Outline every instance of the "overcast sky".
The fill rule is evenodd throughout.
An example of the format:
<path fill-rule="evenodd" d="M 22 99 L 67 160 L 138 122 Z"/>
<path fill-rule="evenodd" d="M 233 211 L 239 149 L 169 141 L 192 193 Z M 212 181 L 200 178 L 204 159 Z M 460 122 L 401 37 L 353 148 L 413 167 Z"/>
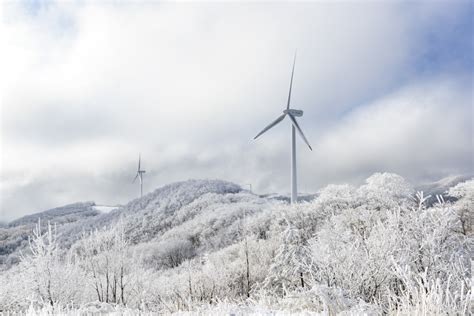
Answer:
<path fill-rule="evenodd" d="M 313 192 L 330 183 L 357 183 L 378 171 L 394 172 L 417 184 L 451 175 L 473 173 L 473 7 L 471 1 L 411 2 L 346 1 L 291 4 L 261 3 L 234 3 L 180 4 L 143 2 L 77 2 L 25 1 L 21 2 L 2 2 L 1 93 L 1 203 L 0 220 L 7 221 L 26 214 L 78 201 L 92 200 L 99 204 L 125 203 L 139 195 L 138 183 L 132 184 L 139 151 L 146 171 L 144 189 L 148 192 L 170 182 L 192 178 L 220 178 L 244 185 L 251 182 L 256 192 L 289 192 L 290 123 L 286 120 L 254 142 L 253 137 L 280 114 L 286 104 L 293 54 L 298 49 L 291 107 L 305 111 L 299 121 L 314 150 L 310 152 L 298 139 L 299 192 Z"/>

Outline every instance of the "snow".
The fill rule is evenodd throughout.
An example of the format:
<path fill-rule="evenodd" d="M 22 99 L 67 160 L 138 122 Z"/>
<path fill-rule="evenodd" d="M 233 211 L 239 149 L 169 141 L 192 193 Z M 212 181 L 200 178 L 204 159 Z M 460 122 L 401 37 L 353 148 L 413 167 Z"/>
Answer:
<path fill-rule="evenodd" d="M 329 185 L 308 201 L 293 205 L 272 197 L 255 195 L 229 182 L 217 180 L 192 180 L 167 185 L 121 207 L 90 204 L 79 204 L 41 213 L 0 229 L 0 241 L 5 249 L 23 249 L 16 259 L 0 266 L 0 311 L 38 315 L 57 313 L 68 315 L 91 313 L 131 315 L 139 313 L 178 314 L 240 315 L 255 314 L 262 315 L 393 314 L 399 311 L 403 314 L 468 314 L 472 274 L 469 247 L 473 242 L 472 213 L 474 206 L 474 180 L 459 183 L 449 190 L 452 200 L 445 203 L 429 205 L 421 194 L 416 195 L 412 186 L 399 175 L 378 172 L 359 187 L 347 185 Z M 41 226 L 31 227 L 32 219 L 41 218 Z M 18 244 L 9 242 L 18 239 Z"/>
<path fill-rule="evenodd" d="M 96 205 L 92 208 L 102 213 L 108 213 L 121 207 L 119 206 L 114 206 L 100 205 Z"/>

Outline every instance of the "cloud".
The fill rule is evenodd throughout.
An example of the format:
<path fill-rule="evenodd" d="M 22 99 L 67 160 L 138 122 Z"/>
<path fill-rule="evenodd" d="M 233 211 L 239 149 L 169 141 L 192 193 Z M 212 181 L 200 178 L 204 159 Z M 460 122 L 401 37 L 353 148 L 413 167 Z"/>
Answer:
<path fill-rule="evenodd" d="M 95 200 L 101 203 L 124 203 L 135 196 L 136 188 L 130 184 L 138 152 L 142 152 L 147 173 L 145 187 L 149 190 L 172 181 L 196 177 L 222 178 L 242 183 L 252 183 L 259 191 L 287 191 L 289 126 L 287 121 L 254 143 L 251 138 L 280 113 L 286 100 L 293 53 L 298 48 L 292 104 L 306 112 L 300 121 L 315 150 L 314 154 L 299 150 L 300 188 L 309 192 L 333 181 L 355 181 L 373 170 L 386 168 L 417 179 L 469 170 L 469 143 L 472 139 L 471 93 L 469 85 L 459 82 L 472 82 L 472 23 L 469 2 L 440 3 L 375 3 L 225 4 L 117 3 L 101 4 L 85 3 L 41 2 L 32 6 L 15 3 L 3 3 L 4 55 L 2 60 L 1 175 L 1 218 L 13 218 L 29 212 L 79 200 Z"/>
<path fill-rule="evenodd" d="M 352 176 L 359 180 L 377 171 L 390 171 L 398 173 L 413 181 L 426 180 L 458 173 L 473 173 L 472 157 L 474 157 L 472 123 L 472 92 L 468 89 L 469 84 L 465 81 L 438 78 L 430 81 L 407 86 L 367 105 L 356 109 L 341 120 L 332 128 L 321 136 L 316 146 L 317 159 L 324 168 L 315 172 L 324 178 L 343 180 Z"/>

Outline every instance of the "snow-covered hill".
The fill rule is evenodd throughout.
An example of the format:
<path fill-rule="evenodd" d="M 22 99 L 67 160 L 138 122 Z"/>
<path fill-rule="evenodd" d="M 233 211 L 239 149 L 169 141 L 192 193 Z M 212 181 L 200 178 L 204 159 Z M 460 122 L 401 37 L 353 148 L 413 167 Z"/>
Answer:
<path fill-rule="evenodd" d="M 7 266 L 19 261 L 19 250 L 27 251 L 27 239 L 40 218 L 43 223 L 43 229 L 48 222 L 56 224 L 62 246 L 68 247 L 81 237 L 84 231 L 91 231 L 115 225 L 119 219 L 123 222 L 133 243 L 147 242 L 157 238 L 172 228 L 177 229 L 181 224 L 199 215 L 202 221 L 208 214 L 210 220 L 219 217 L 223 220 L 228 217 L 236 216 L 241 218 L 243 208 L 248 212 L 254 212 L 265 204 L 267 200 L 242 190 L 239 186 L 229 182 L 218 180 L 188 180 L 167 185 L 145 195 L 141 198 L 133 200 L 124 206 L 108 208 L 107 212 L 101 211 L 101 207 L 92 202 L 77 203 L 37 213 L 23 217 L 9 223 L 6 227 L 0 228 L 0 262 Z M 230 205 L 235 210 L 230 212 L 226 206 Z"/>
<path fill-rule="evenodd" d="M 59 207 L 25 216 L 15 220 L 9 223 L 9 226 L 12 227 L 33 224 L 33 225 L 37 223 L 39 218 L 45 222 L 53 220 L 53 221 L 58 224 L 68 223 L 77 221 L 86 217 L 95 216 L 99 214 L 95 207 L 95 202 L 80 202 Z"/>
<path fill-rule="evenodd" d="M 74 204 L 21 218 L 0 229 L 0 247 L 3 257 L 0 272 L 0 282 L 7 285 L 0 288 L 0 311 L 24 311 L 33 303 L 44 310 L 73 302 L 75 306 L 99 305 L 110 311 L 125 309 L 163 313 L 190 310 L 206 313 L 228 300 L 230 310 L 279 310 L 283 312 L 311 311 L 320 313 L 325 311 L 353 313 L 392 313 L 399 308 L 409 314 L 416 310 L 412 298 L 420 296 L 420 303 L 439 309 L 422 309 L 427 314 L 437 310 L 458 314 L 466 310 L 469 273 L 468 246 L 472 242 L 473 222 L 474 180 L 462 182 L 449 192 L 451 202 L 444 205 L 427 205 L 424 196 L 416 195 L 412 186 L 397 175 L 385 173 L 372 175 L 360 188 L 347 185 L 330 185 L 296 205 L 290 206 L 283 195 L 256 195 L 232 183 L 219 180 L 191 180 L 169 184 L 123 206 L 100 212 L 101 207 L 92 202 Z M 458 183 L 456 179 L 425 187 L 429 192 Z M 42 230 L 31 231 L 40 217 L 43 224 Z M 453 294 L 458 298 L 448 302 L 443 299 Z M 47 222 L 56 223 L 56 229 L 48 229 Z M 427 288 L 419 290 L 419 284 L 427 284 Z M 34 237 L 30 245 L 27 240 L 28 235 Z M 19 249 L 24 255 L 20 262 Z"/>
<path fill-rule="evenodd" d="M 426 196 L 431 195 L 428 201 L 430 205 L 437 202 L 436 195 L 443 195 L 445 199 L 454 200 L 453 196 L 452 198 L 445 194 L 449 189 L 453 187 L 459 183 L 464 182 L 470 179 L 474 178 L 474 175 L 456 175 L 454 176 L 449 176 L 434 182 L 424 183 L 420 185 L 415 188 L 419 191 L 423 191 Z"/>
<path fill-rule="evenodd" d="M 124 223 L 131 240 L 135 244 L 161 239 L 160 244 L 167 243 L 169 238 L 170 243 L 180 235 L 191 241 L 187 246 L 194 247 L 203 244 L 212 244 L 214 249 L 229 243 L 229 241 L 211 241 L 213 234 L 207 234 L 205 242 L 195 237 L 197 231 L 209 229 L 214 221 L 222 221 L 218 229 L 225 229 L 229 240 L 235 237 L 238 220 L 245 214 L 252 214 L 260 212 L 269 205 L 289 202 L 288 196 L 272 194 L 255 195 L 230 182 L 219 180 L 187 180 L 166 185 L 122 206 L 100 206 L 93 202 L 79 202 L 25 216 L 0 227 L 0 264 L 7 266 L 19 262 L 19 250 L 28 251 L 28 237 L 40 218 L 44 225 L 50 222 L 56 225 L 59 232 L 59 237 L 64 247 L 68 247 L 81 237 L 83 232 L 113 226 L 120 218 Z M 443 194 L 451 187 L 470 178 L 469 176 L 453 176 L 431 183 L 426 183 L 416 188 L 431 196 L 429 203 L 435 203 L 435 194 Z M 308 202 L 316 198 L 318 194 L 307 194 L 299 199 Z M 216 231 L 215 236 L 221 235 Z"/>
<path fill-rule="evenodd" d="M 28 252 L 28 236 L 30 236 L 36 224 L 41 220 L 45 225 L 49 222 L 53 223 L 60 229 L 64 226 L 72 225 L 77 222 L 81 222 L 85 219 L 98 216 L 100 212 L 96 210 L 94 202 L 79 202 L 36 213 L 19 218 L 0 228 L 0 266 L 6 267 L 19 262 L 19 255 L 20 251 Z"/>

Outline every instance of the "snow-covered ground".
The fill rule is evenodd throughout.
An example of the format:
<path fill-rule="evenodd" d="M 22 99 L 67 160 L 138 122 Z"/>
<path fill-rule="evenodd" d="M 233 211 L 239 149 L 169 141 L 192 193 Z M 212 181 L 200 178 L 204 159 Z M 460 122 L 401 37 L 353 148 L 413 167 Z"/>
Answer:
<path fill-rule="evenodd" d="M 102 213 L 107 213 L 113 210 L 120 208 L 120 206 L 114 206 L 100 205 L 96 205 L 92 208 Z"/>

